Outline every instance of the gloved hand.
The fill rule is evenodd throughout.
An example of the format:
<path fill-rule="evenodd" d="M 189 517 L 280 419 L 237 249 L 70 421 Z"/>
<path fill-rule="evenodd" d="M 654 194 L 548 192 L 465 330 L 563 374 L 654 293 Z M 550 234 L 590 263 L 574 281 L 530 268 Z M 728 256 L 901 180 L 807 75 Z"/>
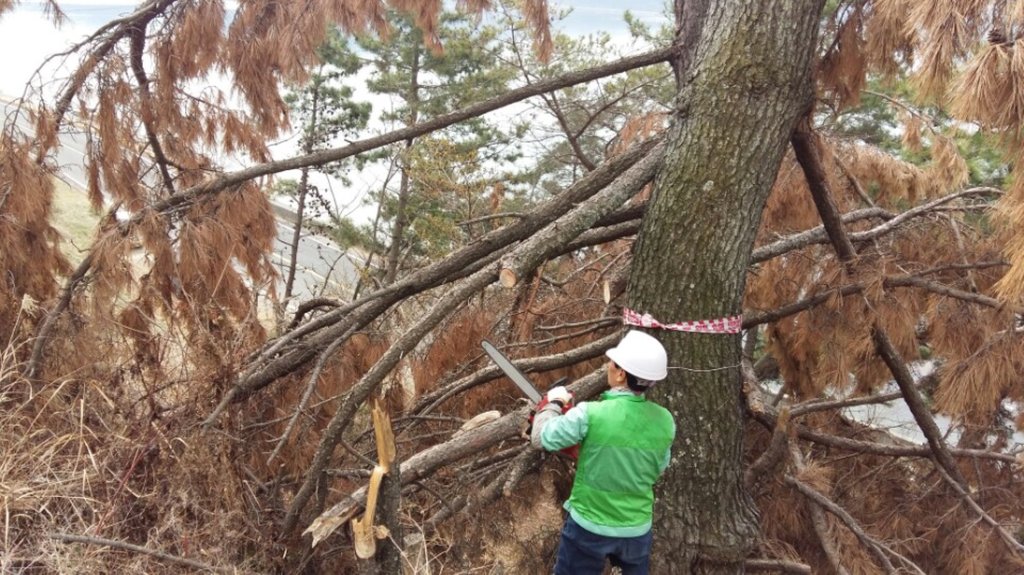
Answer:
<path fill-rule="evenodd" d="M 537 448 L 541 448 L 539 437 L 534 437 L 533 430 L 534 417 L 552 416 L 551 411 L 555 411 L 563 414 L 567 412 L 573 407 L 574 395 L 561 384 L 567 382 L 568 378 L 560 378 L 556 383 L 541 399 L 531 412 L 529 418 L 529 425 L 526 434 Z M 578 456 L 579 445 L 573 445 L 560 451 L 575 461 Z M 545 414 L 541 414 L 543 410 Z"/>
<path fill-rule="evenodd" d="M 533 423 L 536 413 L 539 412 L 553 400 L 557 400 L 557 405 L 563 414 L 571 407 L 574 396 L 562 385 L 567 382 L 569 378 L 563 377 L 554 382 L 555 386 L 550 389 L 540 400 L 534 407 L 529 414 L 528 419 L 527 436 L 531 433 Z M 555 392 L 555 397 L 551 396 L 551 392 Z"/>
<path fill-rule="evenodd" d="M 573 395 L 563 386 L 556 386 L 549 390 L 546 395 L 546 399 L 548 403 L 558 403 L 563 409 L 568 406 L 571 406 L 573 401 Z"/>

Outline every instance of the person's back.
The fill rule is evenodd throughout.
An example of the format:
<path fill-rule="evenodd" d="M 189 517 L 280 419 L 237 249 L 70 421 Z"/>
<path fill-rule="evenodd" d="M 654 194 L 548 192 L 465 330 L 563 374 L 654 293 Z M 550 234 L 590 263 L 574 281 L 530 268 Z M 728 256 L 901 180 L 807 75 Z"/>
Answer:
<path fill-rule="evenodd" d="M 674 420 L 668 410 L 645 399 L 644 394 L 652 384 L 667 377 L 667 357 L 664 349 L 656 339 L 642 332 L 629 331 L 618 346 L 607 351 L 610 361 L 607 368 L 609 389 L 602 394 L 601 401 L 583 403 L 563 413 L 563 408 L 571 403 L 571 396 L 565 388 L 554 388 L 547 393 L 547 405 L 538 408 L 531 438 L 535 446 L 552 451 L 579 444 L 580 449 L 572 493 L 565 505 L 568 515 L 562 533 L 555 569 L 556 575 L 602 574 L 607 559 L 622 569 L 623 575 L 646 575 L 652 538 L 653 486 L 669 463 L 671 446 L 675 433 Z"/>
<path fill-rule="evenodd" d="M 588 432 L 582 443 L 569 505 L 577 522 L 586 529 L 602 535 L 628 537 L 641 535 L 650 529 L 654 498 L 653 486 L 664 468 L 666 454 L 671 446 L 675 429 L 671 414 L 663 407 L 648 401 L 641 395 L 609 392 L 604 393 L 601 401 L 588 404 Z"/>

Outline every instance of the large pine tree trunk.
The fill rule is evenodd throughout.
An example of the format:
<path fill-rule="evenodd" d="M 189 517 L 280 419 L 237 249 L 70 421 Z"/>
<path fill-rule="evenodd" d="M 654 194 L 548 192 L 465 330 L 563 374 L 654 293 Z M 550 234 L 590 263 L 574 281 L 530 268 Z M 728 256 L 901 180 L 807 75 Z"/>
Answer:
<path fill-rule="evenodd" d="M 681 84 L 664 167 L 656 181 L 653 199 L 636 245 L 629 287 L 629 306 L 665 322 L 716 318 L 740 314 L 747 266 L 761 214 L 794 125 L 811 100 L 810 70 L 823 0 L 708 1 L 696 0 L 676 9 L 704 19 L 697 31 L 682 17 L 680 36 L 690 44 L 676 64 Z M 756 509 L 742 487 L 741 337 L 737 335 L 708 335 L 661 331 L 655 334 L 666 344 L 672 369 L 668 380 L 652 391 L 654 399 L 674 412 L 678 429 L 670 467 L 658 487 L 652 565 L 655 573 L 741 573 L 743 559 L 753 548 L 758 528 Z"/>

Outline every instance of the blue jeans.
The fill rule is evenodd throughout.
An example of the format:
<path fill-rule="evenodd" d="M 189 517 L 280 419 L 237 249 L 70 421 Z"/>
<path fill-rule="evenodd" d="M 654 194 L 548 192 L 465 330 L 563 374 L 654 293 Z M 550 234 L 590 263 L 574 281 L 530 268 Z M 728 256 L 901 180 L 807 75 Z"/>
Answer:
<path fill-rule="evenodd" d="M 652 538 L 651 530 L 642 536 L 621 538 L 598 535 L 590 532 L 581 527 L 569 516 L 566 520 L 562 532 L 554 571 L 555 575 L 600 575 L 604 569 L 606 559 L 610 560 L 612 565 L 620 567 L 623 575 L 647 575 Z"/>

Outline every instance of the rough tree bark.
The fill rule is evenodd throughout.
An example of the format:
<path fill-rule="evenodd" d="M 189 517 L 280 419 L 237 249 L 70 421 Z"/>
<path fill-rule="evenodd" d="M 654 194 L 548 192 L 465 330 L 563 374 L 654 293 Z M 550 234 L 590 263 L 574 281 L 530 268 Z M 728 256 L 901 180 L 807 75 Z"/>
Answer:
<path fill-rule="evenodd" d="M 686 46 L 675 63 L 680 88 L 664 168 L 659 175 L 637 243 L 629 286 L 628 307 L 666 322 L 719 318 L 740 313 L 747 269 L 759 220 L 792 131 L 811 98 L 810 66 L 823 1 L 774 0 L 758 2 L 698 1 L 676 6 L 679 12 L 701 20 L 696 24 L 681 17 L 679 39 Z M 671 410 L 676 417 L 677 435 L 671 464 L 658 487 L 652 567 L 656 573 L 742 573 L 744 557 L 752 550 L 758 530 L 756 511 L 742 484 L 741 336 L 737 335 L 706 335 L 661 331 L 656 334 L 666 345 L 672 369 L 668 380 L 652 391 L 654 399 Z"/>

